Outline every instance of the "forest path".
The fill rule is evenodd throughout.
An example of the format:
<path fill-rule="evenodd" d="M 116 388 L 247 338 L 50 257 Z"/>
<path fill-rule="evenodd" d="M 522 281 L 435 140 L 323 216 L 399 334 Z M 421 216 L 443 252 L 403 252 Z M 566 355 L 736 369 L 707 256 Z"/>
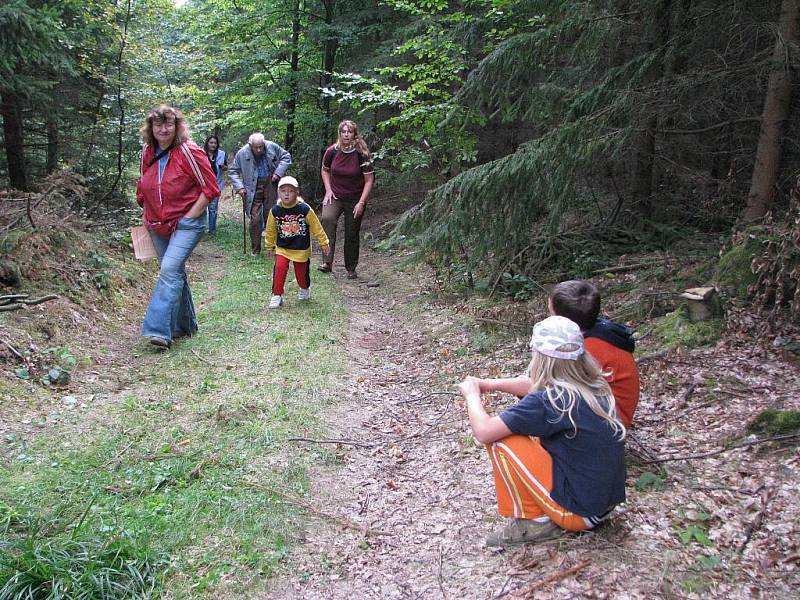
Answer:
<path fill-rule="evenodd" d="M 346 281 L 340 259 L 335 267 L 349 314 L 350 374 L 341 382 L 340 401 L 326 414 L 331 438 L 349 441 L 336 447 L 341 464 L 320 466 L 313 473 L 307 499 L 314 499 L 304 537 L 261 600 L 413 599 L 588 598 L 793 598 L 800 579 L 797 568 L 800 545 L 800 501 L 794 491 L 800 484 L 800 454 L 794 441 L 783 447 L 768 443 L 727 451 L 725 445 L 747 436 L 744 426 L 766 407 L 800 409 L 800 368 L 777 352 L 755 350 L 748 336 L 731 332 L 715 347 L 678 351 L 646 361 L 641 367 L 643 391 L 636 424 L 628 443 L 628 500 L 597 532 L 567 536 L 541 545 L 501 550 L 486 548 L 483 538 L 502 523 L 496 512 L 490 465 L 484 451 L 474 443 L 455 384 L 467 374 L 505 377 L 525 370 L 528 322 L 545 314 L 525 315 L 517 336 L 508 329 L 496 337 L 476 325 L 468 303 L 437 300 L 421 271 L 403 272 L 400 257 L 362 249 L 361 282 Z M 393 215 L 370 215 L 366 236 Z M 719 449 L 721 454 L 695 460 L 670 459 Z M 508 397 L 487 399 L 498 408 L 509 403 Z M 647 463 L 662 456 L 667 463 Z"/>
<path fill-rule="evenodd" d="M 494 514 L 489 465 L 484 454 L 465 433 L 466 419 L 453 383 L 465 374 L 454 363 L 457 349 L 465 346 L 465 333 L 449 309 L 434 306 L 417 275 L 399 270 L 397 256 L 372 251 L 363 243 L 358 282 L 347 281 L 340 255 L 335 262 L 333 276 L 340 282 L 349 315 L 348 351 L 351 369 L 339 392 L 341 400 L 326 416 L 331 438 L 354 442 L 337 446 L 341 466 L 316 468 L 308 496 L 324 515 L 343 517 L 364 530 L 342 528 L 334 520 L 307 510 L 310 519 L 303 543 L 296 548 L 287 571 L 273 583 L 272 592 L 262 598 L 344 599 L 349 598 L 490 598 L 501 591 L 509 578 L 501 568 L 501 555 L 488 552 L 481 545 Z M 370 215 L 365 223 L 366 237 L 391 214 Z"/>

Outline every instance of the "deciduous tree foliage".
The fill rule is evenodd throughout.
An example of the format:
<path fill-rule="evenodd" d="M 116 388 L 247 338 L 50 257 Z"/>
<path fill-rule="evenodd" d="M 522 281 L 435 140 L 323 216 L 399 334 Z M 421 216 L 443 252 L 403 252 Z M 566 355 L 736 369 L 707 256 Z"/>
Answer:
<path fill-rule="evenodd" d="M 771 0 L 604 0 L 599 2 L 540 0 L 280 0 L 267 4 L 253 0 L 191 0 L 180 9 L 167 0 L 90 0 L 89 10 L 76 0 L 49 4 L 43 0 L 10 0 L 0 12 L 4 30 L 0 74 L 8 183 L 21 187 L 58 164 L 71 164 L 93 181 L 102 201 L 118 181 L 121 191 L 135 167 L 138 123 L 147 107 L 170 101 L 185 110 L 198 142 L 211 132 L 222 136 L 224 147 L 233 152 L 256 129 L 293 151 L 293 169 L 309 197 L 320 195 L 319 160 L 342 117 L 358 120 L 379 162 L 377 198 L 402 194 L 411 185 L 431 192 L 399 222 L 395 238 L 412 242 L 420 258 L 496 281 L 502 273 L 530 275 L 545 268 L 570 273 L 583 252 L 607 254 L 694 230 L 727 231 L 758 198 L 758 217 L 774 206 L 781 211 L 800 158 L 794 72 L 797 67 L 796 0 L 784 0 L 783 7 Z M 774 97 L 780 97 L 782 131 L 770 126 Z M 44 110 L 47 101 L 60 110 Z"/>

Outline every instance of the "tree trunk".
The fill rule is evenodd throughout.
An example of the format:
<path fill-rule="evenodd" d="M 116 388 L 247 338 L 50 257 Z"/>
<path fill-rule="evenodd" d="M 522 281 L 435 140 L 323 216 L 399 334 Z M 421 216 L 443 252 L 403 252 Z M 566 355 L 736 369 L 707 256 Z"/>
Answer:
<path fill-rule="evenodd" d="M 741 216 L 741 221 L 745 223 L 755 221 L 765 216 L 771 208 L 780 167 L 784 127 L 790 112 L 792 78 L 788 58 L 791 46 L 797 43 L 800 12 L 800 0 L 783 0 L 780 21 L 780 34 L 777 39 L 772 59 L 773 70 L 769 79 L 762 116 L 760 132 L 750 189 L 746 206 Z"/>
<path fill-rule="evenodd" d="M 24 191 L 28 191 L 28 180 L 24 150 L 24 138 L 19 97 L 11 92 L 4 92 L 0 101 L 0 113 L 3 118 L 3 127 L 9 176 L 10 187 Z"/>
<path fill-rule="evenodd" d="M 650 218 L 652 214 L 653 169 L 656 151 L 656 133 L 658 126 L 658 106 L 644 107 L 638 121 L 640 131 L 634 145 L 634 154 L 632 184 L 632 194 L 636 209 L 644 218 Z M 649 51 L 658 51 L 662 53 L 662 59 L 654 62 L 645 78 L 645 82 L 655 84 L 663 78 L 667 69 L 667 63 L 672 60 L 667 43 L 669 39 L 670 20 L 672 0 L 663 0 L 655 4 L 651 23 L 646 27 Z"/>
<path fill-rule="evenodd" d="M 324 41 L 322 59 L 322 87 L 327 89 L 331 85 L 333 73 L 335 70 L 335 58 L 338 47 L 338 39 L 328 32 Z M 323 97 L 323 107 L 325 115 L 326 139 L 328 134 L 332 132 L 333 128 L 331 121 L 331 98 L 327 95 Z M 330 28 L 333 24 L 334 18 L 335 0 L 323 0 L 323 4 L 325 9 L 325 23 Z"/>
<path fill-rule="evenodd" d="M 57 169 L 59 154 L 59 132 L 57 118 L 53 112 L 48 112 L 46 119 L 47 145 L 46 164 L 46 174 L 52 173 Z"/>
<path fill-rule="evenodd" d="M 291 154 L 295 141 L 295 129 L 296 111 L 299 88 L 299 45 L 301 4 L 301 0 L 295 0 L 294 6 L 292 28 L 290 69 L 289 96 L 287 103 L 287 125 L 285 141 L 285 147 Z"/>
<path fill-rule="evenodd" d="M 332 76 L 335 69 L 335 59 L 338 46 L 338 39 L 329 32 L 334 21 L 335 11 L 335 0 L 322 0 L 325 12 L 324 22 L 328 26 L 323 44 L 321 77 L 320 88 L 329 88 L 332 81 Z M 334 129 L 331 112 L 331 96 L 323 95 L 321 100 L 324 114 L 324 134 L 320 136 L 321 146 L 319 150 L 319 165 L 316 173 L 315 190 L 315 197 L 319 197 L 321 193 L 322 183 L 320 172 L 322 164 L 322 160 L 330 134 Z"/>

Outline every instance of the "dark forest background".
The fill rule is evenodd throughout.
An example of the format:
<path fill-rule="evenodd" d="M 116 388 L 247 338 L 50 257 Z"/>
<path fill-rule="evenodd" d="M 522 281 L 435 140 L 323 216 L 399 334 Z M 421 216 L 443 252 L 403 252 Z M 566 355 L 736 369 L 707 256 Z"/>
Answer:
<path fill-rule="evenodd" d="M 752 292 L 764 304 L 797 307 L 797 205 L 791 201 L 800 163 L 797 81 L 799 0 L 658 0 L 654 1 L 438 0 L 192 0 L 180 7 L 169 0 L 9 0 L 0 7 L 0 89 L 2 124 L 0 182 L 8 214 L 56 186 L 71 185 L 81 193 L 67 194 L 72 210 L 85 219 L 107 222 L 130 208 L 140 146 L 138 130 L 146 110 L 165 101 L 185 111 L 196 142 L 215 132 L 232 155 L 256 129 L 292 151 L 293 171 L 311 200 L 322 196 L 319 168 L 322 149 L 334 140 L 337 122 L 354 118 L 372 148 L 378 171 L 377 202 L 403 202 L 408 209 L 392 229 L 385 246 L 407 246 L 457 285 L 485 287 L 519 296 L 537 280 L 589 275 L 617 263 L 620 255 L 666 248 L 689 241 L 724 251 L 757 237 L 747 261 L 756 260 Z M 33 225 L 22 218 L 5 219 L 3 234 Z"/>

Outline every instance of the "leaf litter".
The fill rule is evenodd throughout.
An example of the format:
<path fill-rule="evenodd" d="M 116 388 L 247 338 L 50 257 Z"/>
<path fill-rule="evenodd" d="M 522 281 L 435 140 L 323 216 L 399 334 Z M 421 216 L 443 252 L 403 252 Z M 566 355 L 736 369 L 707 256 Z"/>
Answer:
<path fill-rule="evenodd" d="M 796 439 L 765 441 L 747 432 L 747 425 L 765 408 L 800 410 L 800 369 L 766 339 L 755 340 L 750 329 L 732 327 L 714 347 L 674 350 L 641 363 L 642 396 L 628 443 L 628 499 L 598 531 L 564 537 L 544 544 L 505 550 L 487 549 L 483 539 L 503 522 L 496 512 L 490 465 L 483 449 L 472 439 L 464 407 L 455 386 L 465 375 L 510 376 L 524 371 L 527 359 L 524 329 L 546 313 L 543 307 L 515 303 L 513 320 L 528 319 L 525 328 L 503 332 L 489 352 L 469 351 L 479 310 L 465 303 L 440 302 L 431 290 L 419 288 L 421 275 L 397 270 L 397 258 L 366 251 L 363 268 L 381 285 L 369 288 L 345 281 L 343 285 L 351 315 L 349 350 L 353 372 L 338 392 L 342 400 L 327 416 L 333 436 L 369 444 L 372 448 L 339 447 L 339 465 L 318 467 L 308 497 L 338 515 L 390 535 L 370 538 L 324 519 L 310 519 L 303 538 L 263 598 L 334 599 L 420 598 L 496 599 L 505 598 L 795 598 L 800 585 L 800 453 Z M 497 394 L 487 400 L 498 410 L 513 400 Z M 743 313 L 738 319 L 749 326 L 759 320 Z M 492 314 L 491 323 L 504 322 L 503 315 Z M 709 457 L 685 458 L 707 452 Z"/>

